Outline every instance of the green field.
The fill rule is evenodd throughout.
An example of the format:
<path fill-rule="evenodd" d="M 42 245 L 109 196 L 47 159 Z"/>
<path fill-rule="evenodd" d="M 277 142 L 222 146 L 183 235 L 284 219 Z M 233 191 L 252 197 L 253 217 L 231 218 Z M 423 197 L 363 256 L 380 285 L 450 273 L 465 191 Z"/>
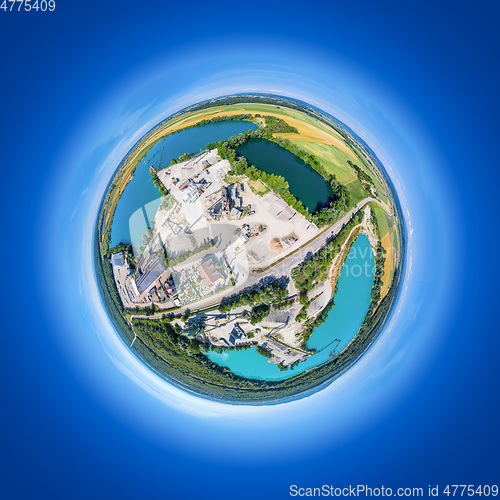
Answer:
<path fill-rule="evenodd" d="M 339 181 L 345 184 L 357 179 L 357 175 L 347 162 L 348 159 L 355 163 L 358 161 L 354 154 L 350 155 L 338 148 L 328 144 L 317 143 L 305 140 L 293 139 L 290 142 L 297 144 L 300 148 L 310 152 L 318 158 L 327 172 L 335 175 Z"/>
<path fill-rule="evenodd" d="M 351 194 L 354 203 L 357 203 L 368 196 L 352 167 L 347 163 L 347 159 L 353 161 L 357 161 L 354 155 L 350 155 L 335 146 L 308 141 L 300 140 L 292 140 L 290 141 L 302 149 L 315 155 L 329 174 L 335 175 L 338 180 L 347 187 Z"/>
<path fill-rule="evenodd" d="M 373 212 L 375 213 L 379 227 L 379 232 L 381 239 L 385 236 L 394 225 L 393 217 L 389 216 L 382 207 L 375 203 L 371 203 L 370 206 Z"/>

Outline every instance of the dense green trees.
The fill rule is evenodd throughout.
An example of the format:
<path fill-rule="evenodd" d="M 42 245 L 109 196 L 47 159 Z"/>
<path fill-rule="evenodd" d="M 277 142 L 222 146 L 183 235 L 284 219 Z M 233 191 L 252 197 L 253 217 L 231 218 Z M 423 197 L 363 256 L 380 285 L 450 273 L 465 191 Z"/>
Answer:
<path fill-rule="evenodd" d="M 268 284 L 244 294 L 239 295 L 231 299 L 223 299 L 218 307 L 220 312 L 228 312 L 236 307 L 248 305 L 255 306 L 265 305 L 269 306 L 271 304 L 281 302 L 287 297 L 288 293 L 286 286 L 284 288 L 278 279 Z M 260 309 L 254 312 L 251 313 L 257 317 L 263 313 Z M 264 317 L 269 313 L 269 309 L 266 314 Z"/>
<path fill-rule="evenodd" d="M 270 310 L 270 306 L 267 304 L 261 304 L 253 307 L 251 311 L 250 323 L 253 325 L 257 324 L 264 320 L 269 314 Z"/>
<path fill-rule="evenodd" d="M 221 153 L 220 147 L 221 148 L 225 158 L 229 159 L 231 161 L 235 161 L 237 154 L 235 151 L 231 153 L 226 150 L 230 149 L 234 149 L 246 143 L 248 140 L 256 138 L 265 138 L 266 134 L 265 129 L 260 128 L 255 130 L 251 129 L 244 133 L 240 133 L 233 136 L 225 140 L 207 144 L 207 149 L 219 148 L 219 156 Z"/>
<path fill-rule="evenodd" d="M 244 120 L 250 121 L 253 119 L 251 114 L 238 114 L 234 115 L 228 115 L 216 117 L 209 119 L 204 119 L 194 125 L 196 126 L 206 124 L 221 122 L 225 121 Z"/>
<path fill-rule="evenodd" d="M 123 304 L 120 296 L 116 287 L 113 273 L 112 264 L 107 256 L 102 259 L 101 264 L 101 277 L 104 278 L 105 284 L 112 301 L 117 309 L 121 312 L 123 309 Z"/>
<path fill-rule="evenodd" d="M 347 162 L 355 171 L 360 181 L 363 182 L 368 183 L 373 185 L 373 181 L 371 177 L 369 175 L 350 160 L 348 158 Z"/>
<path fill-rule="evenodd" d="M 295 320 L 296 322 L 300 322 L 307 318 L 307 311 L 309 303 L 306 303 L 301 309 L 297 315 L 296 314 Z"/>
<path fill-rule="evenodd" d="M 271 358 L 275 356 L 270 352 L 264 348 L 260 346 L 257 347 L 257 352 L 261 355 L 267 358 Z"/>
<path fill-rule="evenodd" d="M 107 254 L 110 255 L 122 252 L 127 253 L 125 254 L 133 253 L 132 244 L 120 243 L 119 244 L 115 246 L 108 250 Z"/>
<path fill-rule="evenodd" d="M 307 295 L 314 287 L 315 281 L 324 281 L 327 277 L 327 272 L 332 262 L 333 258 L 337 255 L 340 250 L 340 246 L 337 242 L 335 237 L 333 241 L 329 242 L 320 250 L 305 260 L 291 271 L 291 275 L 295 285 L 298 290 L 301 301 L 304 305 L 307 300 Z"/>
<path fill-rule="evenodd" d="M 182 153 L 178 158 L 174 159 L 171 160 L 170 165 L 172 165 L 183 162 L 188 160 L 193 156 L 189 153 Z"/>
<path fill-rule="evenodd" d="M 335 176 L 329 176 L 329 182 L 333 192 L 333 196 L 328 207 L 324 207 L 318 212 L 312 214 L 311 220 L 319 227 L 321 227 L 334 224 L 343 214 L 347 212 L 352 205 L 350 194 L 345 186 L 336 180 Z"/>
<path fill-rule="evenodd" d="M 371 295 L 370 307 L 368 311 L 367 315 L 371 316 L 373 312 L 374 308 L 380 300 L 382 284 L 382 278 L 384 275 L 384 268 L 386 257 L 385 258 L 386 251 L 381 244 L 379 240 L 376 250 L 374 258 L 375 262 L 374 279 Z"/>
<path fill-rule="evenodd" d="M 230 350 L 239 351 L 251 349 L 253 346 L 252 344 L 248 344 L 246 345 L 239 345 L 222 347 L 211 345 L 209 346 L 209 350 L 214 351 L 220 354 L 224 353 L 226 351 Z M 253 337 L 253 333 L 250 337 L 249 333 L 246 335 L 250 338 Z"/>
<path fill-rule="evenodd" d="M 155 351 L 166 356 L 171 356 L 173 352 L 178 356 L 184 354 L 190 356 L 195 356 L 200 354 L 209 350 L 209 346 L 195 339 L 182 334 L 178 331 L 166 320 L 154 320 L 138 318 L 133 318 L 133 326 L 136 334 L 147 341 L 147 345 L 151 348 L 155 347 Z M 198 358 L 199 360 L 204 358 Z"/>
<path fill-rule="evenodd" d="M 153 182 L 156 188 L 157 187 L 160 191 L 161 195 L 165 197 L 169 195 L 169 192 L 165 187 L 158 177 L 156 171 L 154 167 L 150 167 L 150 174 Z"/>
<path fill-rule="evenodd" d="M 152 305 L 143 307 L 136 306 L 135 308 L 130 308 L 126 309 L 127 313 L 130 313 L 134 315 L 140 315 L 147 316 L 155 314 L 159 309 L 157 305 L 153 303 Z"/>
<path fill-rule="evenodd" d="M 268 116 L 264 116 L 265 122 L 266 135 L 271 137 L 273 133 L 294 133 L 299 134 L 298 129 L 290 125 L 285 121 L 283 119 L 272 116 Z"/>

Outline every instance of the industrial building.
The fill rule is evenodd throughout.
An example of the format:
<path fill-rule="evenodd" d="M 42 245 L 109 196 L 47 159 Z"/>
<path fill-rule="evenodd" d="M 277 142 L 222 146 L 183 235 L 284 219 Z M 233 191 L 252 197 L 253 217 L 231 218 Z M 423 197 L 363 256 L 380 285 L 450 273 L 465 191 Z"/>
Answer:
<path fill-rule="evenodd" d="M 198 272 L 204 281 L 207 286 L 211 286 L 218 282 L 223 282 L 223 277 L 221 273 L 215 266 L 214 257 L 208 257 L 199 264 L 198 268 Z"/>
<path fill-rule="evenodd" d="M 123 266 L 125 262 L 123 253 L 121 252 L 112 255 L 111 260 L 112 265 L 117 266 Z"/>

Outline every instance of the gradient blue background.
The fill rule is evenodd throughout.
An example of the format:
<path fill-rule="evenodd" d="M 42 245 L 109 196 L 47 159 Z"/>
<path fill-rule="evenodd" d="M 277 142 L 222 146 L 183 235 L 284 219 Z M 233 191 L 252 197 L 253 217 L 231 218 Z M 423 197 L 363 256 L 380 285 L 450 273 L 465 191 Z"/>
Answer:
<path fill-rule="evenodd" d="M 495 2 L 476 1 L 471 7 L 452 2 L 284 2 L 184 3 L 111 1 L 59 2 L 55 13 L 0 13 L 0 97 L 3 225 L 2 272 L 0 494 L 1 498 L 287 498 L 289 485 L 311 486 L 361 484 L 396 487 L 456 484 L 491 484 L 500 480 L 498 277 L 498 107 L 499 10 Z M 190 102 L 238 88 L 287 92 L 327 108 L 364 137 L 393 172 L 413 227 L 413 273 L 407 277 L 408 291 L 393 325 L 361 363 L 334 386 L 297 404 L 264 409 L 222 408 L 175 394 L 167 396 L 137 368 L 124 366 L 127 355 L 101 331 L 86 286 L 92 275 L 82 264 L 90 211 L 136 130 Z"/>

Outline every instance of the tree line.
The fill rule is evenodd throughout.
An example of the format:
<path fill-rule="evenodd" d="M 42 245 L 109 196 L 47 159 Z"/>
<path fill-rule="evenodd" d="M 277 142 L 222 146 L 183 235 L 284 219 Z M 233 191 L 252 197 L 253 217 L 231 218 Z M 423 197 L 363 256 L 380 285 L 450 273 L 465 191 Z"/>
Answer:
<path fill-rule="evenodd" d="M 177 158 L 175 158 L 171 160 L 170 165 L 175 165 L 173 164 L 181 163 L 190 159 L 193 155 L 189 153 L 183 153 Z"/>
<path fill-rule="evenodd" d="M 220 116 L 209 119 L 205 119 L 198 122 L 193 126 L 195 126 L 213 123 L 238 120 L 243 121 L 252 121 L 253 119 L 252 114 L 235 114 L 237 115 L 232 115 Z"/>
<path fill-rule="evenodd" d="M 265 124 L 265 129 L 267 134 L 271 135 L 275 133 L 294 133 L 298 134 L 299 133 L 297 128 L 290 125 L 284 120 L 273 116 L 266 115 L 264 116 Z M 260 117 L 262 115 L 257 114 L 256 117 Z"/>
<path fill-rule="evenodd" d="M 154 167 L 150 167 L 150 173 L 153 183 L 159 190 L 162 196 L 166 196 L 165 197 L 169 195 L 169 191 L 168 191 L 160 180 L 157 175 L 157 173 Z"/>
<path fill-rule="evenodd" d="M 241 294 L 231 299 L 223 299 L 218 307 L 219 311 L 223 313 L 228 312 L 235 308 L 242 306 L 253 306 L 251 311 L 250 322 L 256 324 L 263 320 L 270 313 L 270 305 L 274 303 L 280 303 L 284 301 L 288 295 L 287 287 L 282 285 L 279 280 L 274 280 L 273 282 L 245 294 Z"/>
<path fill-rule="evenodd" d="M 327 173 L 315 156 L 302 150 L 288 140 L 280 137 L 275 139 L 269 132 L 266 127 L 255 130 L 250 130 L 244 133 L 237 134 L 226 140 L 207 144 L 207 149 L 217 148 L 220 158 L 228 160 L 231 166 L 230 175 L 245 175 L 251 180 L 260 180 L 283 199 L 290 206 L 317 226 L 321 227 L 335 223 L 342 214 L 349 210 L 352 205 L 350 194 L 345 186 L 338 181 L 334 175 Z M 251 164 L 240 154 L 234 150 L 251 139 L 266 139 L 275 142 L 303 160 L 327 180 L 332 190 L 332 194 L 328 206 L 312 213 L 290 192 L 288 183 L 284 177 L 262 171 Z"/>
<path fill-rule="evenodd" d="M 367 315 L 371 316 L 373 312 L 375 307 L 378 303 L 380 301 L 382 284 L 383 286 L 382 278 L 384 274 L 384 269 L 386 258 L 386 251 L 381 244 L 379 239 L 377 246 L 374 258 L 375 263 L 374 276 L 374 281 L 371 293 L 370 306 Z"/>

